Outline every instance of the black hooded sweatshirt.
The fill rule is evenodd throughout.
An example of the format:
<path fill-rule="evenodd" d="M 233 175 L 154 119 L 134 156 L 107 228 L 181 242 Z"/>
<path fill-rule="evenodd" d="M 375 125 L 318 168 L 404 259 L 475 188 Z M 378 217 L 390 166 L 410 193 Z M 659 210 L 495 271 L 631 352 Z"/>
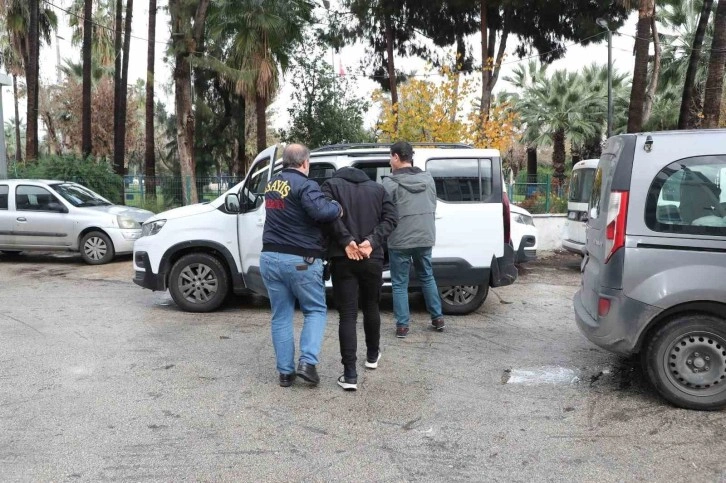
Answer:
<path fill-rule="evenodd" d="M 333 177 L 328 180 L 322 185 L 321 189 L 325 195 L 338 202 L 343 208 L 343 216 L 331 224 L 329 232 L 330 236 L 328 251 L 328 257 L 346 257 L 345 248 L 352 240 L 359 244 L 366 240 L 370 242 L 373 248 L 371 258 L 383 260 L 386 241 L 391 232 L 395 229 L 398 221 L 397 210 L 393 201 L 382 185 L 371 180 L 366 173 L 359 169 L 351 167 L 345 167 L 336 171 Z"/>

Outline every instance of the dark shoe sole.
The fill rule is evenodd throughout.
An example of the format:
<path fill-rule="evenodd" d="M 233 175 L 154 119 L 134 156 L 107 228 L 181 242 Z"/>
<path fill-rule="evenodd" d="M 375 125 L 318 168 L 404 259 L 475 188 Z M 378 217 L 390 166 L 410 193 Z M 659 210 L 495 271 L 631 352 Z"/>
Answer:
<path fill-rule="evenodd" d="M 315 385 L 319 384 L 319 379 L 317 380 L 310 378 L 305 374 L 301 372 L 297 372 L 297 376 L 301 378 L 307 382 L 312 384 Z"/>

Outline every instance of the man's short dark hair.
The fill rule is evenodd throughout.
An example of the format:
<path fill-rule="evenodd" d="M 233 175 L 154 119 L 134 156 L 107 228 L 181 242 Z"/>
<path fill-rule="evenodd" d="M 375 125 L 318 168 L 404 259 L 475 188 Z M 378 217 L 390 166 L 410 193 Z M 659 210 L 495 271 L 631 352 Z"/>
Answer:
<path fill-rule="evenodd" d="M 403 162 L 411 163 L 413 158 L 413 148 L 410 143 L 403 141 L 399 141 L 392 145 L 390 149 L 391 155 L 398 155 L 400 160 Z"/>
<path fill-rule="evenodd" d="M 286 147 L 283 152 L 283 163 L 282 161 L 283 168 L 299 168 L 305 161 L 309 159 L 310 153 L 309 149 L 305 145 L 299 144 L 291 144 Z"/>

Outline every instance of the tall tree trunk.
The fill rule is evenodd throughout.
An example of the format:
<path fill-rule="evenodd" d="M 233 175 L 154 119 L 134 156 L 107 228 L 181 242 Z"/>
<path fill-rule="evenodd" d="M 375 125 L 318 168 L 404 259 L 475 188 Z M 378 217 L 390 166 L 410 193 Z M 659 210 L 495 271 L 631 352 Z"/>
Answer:
<path fill-rule="evenodd" d="M 644 126 L 650 118 L 655 99 L 655 96 L 659 81 L 661 66 L 661 49 L 660 38 L 659 40 L 655 12 L 655 5 L 653 15 L 651 18 L 651 29 L 654 47 L 653 67 L 651 74 L 651 78 L 647 88 L 642 122 Z"/>
<path fill-rule="evenodd" d="M 649 49 L 651 34 L 651 19 L 654 9 L 654 0 L 640 0 L 639 15 L 635 45 L 635 61 L 629 109 L 627 130 L 629 133 L 642 131 L 644 109 L 647 83 L 647 78 L 649 58 Z"/>
<path fill-rule="evenodd" d="M 712 42 L 708 73 L 705 89 L 705 94 L 703 110 L 703 122 L 702 126 L 705 128 L 715 128 L 719 126 L 723 84 L 724 70 L 726 63 L 726 1 L 722 0 L 718 2 L 714 24 L 714 34 Z"/>
<path fill-rule="evenodd" d="M 463 35 L 458 34 L 456 39 L 457 51 L 454 68 L 454 81 L 453 104 L 449 119 L 451 123 L 455 122 L 458 110 L 459 98 L 459 86 L 461 74 L 461 71 L 466 54 L 466 46 Z"/>
<path fill-rule="evenodd" d="M 154 79 L 155 57 L 155 37 L 157 4 L 156 0 L 149 0 L 148 40 L 147 55 L 147 69 L 146 88 L 145 111 L 145 159 L 144 166 L 146 192 L 146 198 L 150 200 L 155 200 L 155 136 L 154 101 Z"/>
<path fill-rule="evenodd" d="M 114 150 L 113 165 L 114 173 L 118 175 L 123 175 L 124 167 L 124 159 L 123 138 L 121 133 L 122 117 L 122 92 L 125 88 L 122 82 L 122 54 L 123 0 L 116 0 L 115 5 L 114 46 L 115 61 L 114 64 L 114 111 L 113 122 L 114 144 Z"/>
<path fill-rule="evenodd" d="M 259 152 L 267 148 L 266 125 L 266 110 L 267 104 L 266 99 L 258 94 L 256 97 L 256 104 L 257 150 Z"/>
<path fill-rule="evenodd" d="M 120 93 L 120 109 L 118 145 L 120 149 L 120 161 L 121 175 L 125 174 L 126 170 L 124 161 L 125 157 L 126 120 L 127 116 L 128 70 L 131 33 L 132 16 L 133 10 L 133 0 L 127 0 L 124 34 L 122 61 L 121 88 Z"/>
<path fill-rule="evenodd" d="M 186 203 L 194 203 L 198 202 L 195 174 L 194 143 L 194 115 L 192 109 L 190 56 L 194 55 L 203 35 L 205 22 L 210 0 L 200 0 L 193 18 L 189 15 L 184 7 L 183 0 L 169 0 L 168 7 L 171 18 L 172 40 L 172 47 L 175 54 L 175 66 L 174 70 L 177 140 L 182 178 L 182 194 Z"/>
<path fill-rule="evenodd" d="M 394 34 L 392 24 L 392 20 L 390 14 L 386 14 L 385 21 L 386 48 L 387 52 L 387 66 L 391 96 L 391 100 L 394 111 L 395 119 L 394 129 L 397 134 L 398 130 L 398 98 L 396 78 L 394 58 Z"/>
<path fill-rule="evenodd" d="M 21 143 L 20 129 L 19 110 L 18 100 L 17 79 L 17 75 L 13 74 L 12 78 L 13 78 L 14 105 L 15 127 L 15 158 L 16 166 L 22 162 Z"/>
<path fill-rule="evenodd" d="M 490 81 L 490 61 L 488 41 L 488 22 L 487 9 L 488 7 L 487 0 L 481 0 L 480 7 L 480 20 L 481 42 L 482 70 L 482 92 L 480 106 L 480 117 L 484 120 L 488 118 L 491 92 Z"/>
<path fill-rule="evenodd" d="M 91 94 L 92 72 L 92 12 L 93 0 L 84 0 L 84 19 L 82 52 L 83 64 L 82 99 L 82 155 L 84 158 L 91 155 L 92 151 L 91 120 Z"/>
<path fill-rule="evenodd" d="M 565 149 L 565 133 L 564 129 L 558 129 L 553 136 L 553 153 L 552 160 L 554 171 L 554 177 L 561 182 L 564 178 L 566 154 Z"/>
<path fill-rule="evenodd" d="M 695 100 L 697 96 L 695 80 L 701 56 L 703 43 L 712 8 L 713 0 L 704 0 L 697 27 L 694 38 L 693 45 L 686 74 L 681 105 L 679 114 L 678 129 L 689 129 L 695 127 L 693 120 L 695 115 L 698 111 L 695 106 Z"/>
<path fill-rule="evenodd" d="M 27 107 L 26 146 L 26 161 L 32 161 L 38 158 L 38 111 L 39 79 L 39 47 L 40 43 L 39 34 L 39 0 L 29 0 L 30 17 L 29 21 L 28 38 L 29 53 L 26 74 L 27 96 Z"/>
<path fill-rule="evenodd" d="M 498 79 L 502 61 L 504 57 L 509 33 L 509 28 L 507 22 L 507 13 L 505 12 L 501 29 L 501 36 L 495 59 L 495 54 L 497 31 L 493 29 L 488 29 L 488 0 L 481 0 L 480 7 L 480 15 L 481 23 L 480 28 L 482 41 L 482 93 L 480 105 L 480 116 L 483 121 L 488 120 L 491 105 L 492 93 Z"/>
<path fill-rule="evenodd" d="M 246 172 L 247 165 L 246 146 L 246 98 L 242 95 L 238 96 L 239 105 L 237 111 L 237 135 L 238 147 L 236 165 L 236 170 L 233 174 L 237 176 L 243 176 Z"/>
<path fill-rule="evenodd" d="M 537 170 L 538 166 L 537 153 L 537 148 L 529 145 L 526 149 L 527 155 L 527 183 L 537 183 Z"/>

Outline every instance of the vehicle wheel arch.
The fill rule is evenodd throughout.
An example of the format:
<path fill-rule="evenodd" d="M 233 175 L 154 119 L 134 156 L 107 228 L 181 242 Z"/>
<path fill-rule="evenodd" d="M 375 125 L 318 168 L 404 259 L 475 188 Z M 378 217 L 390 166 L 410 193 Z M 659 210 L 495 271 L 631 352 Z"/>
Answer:
<path fill-rule="evenodd" d="M 103 234 L 113 241 L 107 231 L 103 229 L 96 226 L 90 226 L 85 228 L 79 233 L 76 241 L 76 245 L 79 250 L 81 249 L 81 241 L 86 234 L 93 232 L 99 232 Z"/>
<path fill-rule="evenodd" d="M 218 259 L 225 269 L 228 277 L 232 284 L 231 288 L 237 288 L 238 283 L 243 283 L 240 276 L 237 272 L 236 263 L 232 255 L 228 249 L 221 244 L 206 240 L 191 240 L 171 246 L 163 255 L 160 263 L 159 274 L 163 274 L 165 287 L 169 288 L 169 278 L 172 266 L 182 257 L 188 254 L 195 253 L 206 253 Z"/>
<path fill-rule="evenodd" d="M 652 319 L 641 333 L 635 347 L 637 352 L 641 352 L 647 342 L 658 329 L 674 318 L 691 314 L 694 315 L 707 315 L 719 317 L 726 320 L 726 303 L 710 301 L 694 301 L 677 305 L 665 310 Z"/>

